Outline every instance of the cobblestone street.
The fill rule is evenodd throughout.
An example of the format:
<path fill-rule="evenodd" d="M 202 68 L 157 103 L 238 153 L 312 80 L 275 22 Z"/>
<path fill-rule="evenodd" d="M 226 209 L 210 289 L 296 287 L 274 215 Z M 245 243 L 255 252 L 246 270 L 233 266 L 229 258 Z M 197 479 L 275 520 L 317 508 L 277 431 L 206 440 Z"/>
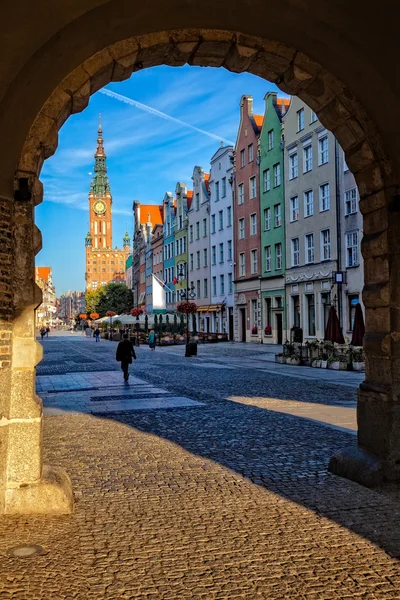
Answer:
<path fill-rule="evenodd" d="M 0 598 L 49 600 L 148 599 L 269 599 L 400 598 L 400 512 L 397 493 L 370 490 L 326 472 L 329 459 L 336 450 L 356 443 L 356 390 L 363 374 L 328 371 L 274 364 L 272 348 L 225 344 L 199 346 L 198 357 L 185 359 L 183 346 L 158 348 L 152 353 L 147 346 L 137 349 L 138 360 L 132 365 L 129 384 L 124 383 L 119 365 L 115 360 L 116 343 L 70 334 L 65 336 L 53 335 L 43 341 L 45 355 L 37 370 L 37 389 L 44 402 L 45 462 L 65 468 L 72 480 L 76 504 L 73 516 L 46 518 L 4 517 L 0 522 Z M 46 552 L 26 559 L 9 558 L 6 550 L 20 544 L 40 544 Z"/>

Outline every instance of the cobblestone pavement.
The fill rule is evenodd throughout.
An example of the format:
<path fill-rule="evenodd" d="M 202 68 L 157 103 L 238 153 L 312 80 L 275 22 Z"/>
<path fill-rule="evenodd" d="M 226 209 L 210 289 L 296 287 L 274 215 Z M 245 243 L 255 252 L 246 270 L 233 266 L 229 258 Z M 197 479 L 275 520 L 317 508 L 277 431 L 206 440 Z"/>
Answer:
<path fill-rule="evenodd" d="M 65 414 L 45 417 L 45 458 L 48 463 L 65 467 L 73 482 L 77 510 L 72 516 L 53 518 L 3 518 L 0 522 L 0 599 L 170 599 L 267 599 L 400 598 L 400 541 L 398 500 L 327 473 L 326 465 L 334 450 L 355 443 L 354 434 L 319 423 L 323 409 L 335 426 L 337 410 L 354 411 L 356 386 L 308 379 L 285 376 L 283 371 L 272 373 L 220 364 L 211 352 L 203 369 L 199 360 L 183 358 L 184 348 L 150 350 L 140 347 L 130 382 L 132 390 L 137 390 L 137 404 L 148 389 L 150 399 L 183 397 L 198 403 L 169 409 L 155 404 L 135 411 L 121 399 L 121 410 L 92 414 L 76 412 L 77 392 L 113 397 L 122 395 L 117 378 L 123 376 L 114 361 L 115 344 L 72 337 L 44 340 L 45 356 L 42 369 L 58 360 L 60 373 L 52 377 L 38 377 L 38 386 L 48 408 L 52 397 L 62 393 Z M 27 543 L 41 544 L 46 553 L 29 559 L 8 558 L 6 549 Z M 292 412 L 310 405 L 307 419 Z M 243 348 L 243 362 L 252 360 Z M 79 367 L 60 368 L 67 361 Z M 230 348 L 220 348 L 228 357 Z"/>

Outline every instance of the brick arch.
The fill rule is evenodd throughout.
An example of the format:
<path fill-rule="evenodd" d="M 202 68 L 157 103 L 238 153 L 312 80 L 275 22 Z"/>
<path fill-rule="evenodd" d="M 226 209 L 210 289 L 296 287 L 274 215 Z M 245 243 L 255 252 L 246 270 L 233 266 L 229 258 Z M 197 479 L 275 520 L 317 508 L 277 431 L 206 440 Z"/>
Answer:
<path fill-rule="evenodd" d="M 68 512 L 72 510 L 71 487 L 67 477 L 56 470 L 44 471 L 41 461 L 41 409 L 34 392 L 34 367 L 41 358 L 41 352 L 34 341 L 33 310 L 40 302 L 40 293 L 33 279 L 34 256 L 41 248 L 41 234 L 34 224 L 33 207 L 43 200 L 43 190 L 39 177 L 44 160 L 55 152 L 58 142 L 58 130 L 70 115 L 84 110 L 92 94 L 109 83 L 127 79 L 137 70 L 163 64 L 174 66 L 189 65 L 224 67 L 233 72 L 249 72 L 273 82 L 284 92 L 298 96 L 314 110 L 322 123 L 336 136 L 345 153 L 347 163 L 355 176 L 360 193 L 360 207 L 364 217 L 363 253 L 365 261 L 365 285 L 363 295 L 366 312 L 366 330 L 365 346 L 367 358 L 366 380 L 359 394 L 359 445 L 375 453 L 373 463 L 362 454 L 363 450 L 349 461 L 347 454 L 333 459 L 332 470 L 369 484 L 372 473 L 390 473 L 390 479 L 400 478 L 400 447 L 397 441 L 400 424 L 393 402 L 400 393 L 399 377 L 400 361 L 396 356 L 395 344 L 400 337 L 399 301 L 396 290 L 400 288 L 400 258 L 397 232 L 400 228 L 400 198 L 392 164 L 375 125 L 352 92 L 321 65 L 295 49 L 278 42 L 227 31 L 202 29 L 167 31 L 126 39 L 109 46 L 90 57 L 63 79 L 39 111 L 26 137 L 16 171 L 13 216 L 13 251 L 15 266 L 13 277 L 13 331 L 10 406 L 18 405 L 20 389 L 23 385 L 26 402 L 20 416 L 27 428 L 37 426 L 37 431 L 28 435 L 32 450 L 27 461 L 20 460 L 12 475 L 28 485 L 5 488 L 3 512 Z M 6 467 L 5 480 L 11 479 Z"/>

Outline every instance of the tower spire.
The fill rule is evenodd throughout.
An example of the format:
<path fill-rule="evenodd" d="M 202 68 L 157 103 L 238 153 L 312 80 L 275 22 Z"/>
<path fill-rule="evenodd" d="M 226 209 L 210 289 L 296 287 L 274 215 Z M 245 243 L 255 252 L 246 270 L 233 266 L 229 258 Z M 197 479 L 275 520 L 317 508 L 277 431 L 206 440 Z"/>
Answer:
<path fill-rule="evenodd" d="M 110 194 L 110 190 L 109 181 L 107 175 L 106 155 L 104 149 L 104 145 L 101 114 L 99 114 L 98 121 L 98 125 L 97 148 L 94 156 L 95 160 L 94 172 L 94 176 L 91 183 L 91 191 L 97 196 L 104 197 L 107 193 Z"/>

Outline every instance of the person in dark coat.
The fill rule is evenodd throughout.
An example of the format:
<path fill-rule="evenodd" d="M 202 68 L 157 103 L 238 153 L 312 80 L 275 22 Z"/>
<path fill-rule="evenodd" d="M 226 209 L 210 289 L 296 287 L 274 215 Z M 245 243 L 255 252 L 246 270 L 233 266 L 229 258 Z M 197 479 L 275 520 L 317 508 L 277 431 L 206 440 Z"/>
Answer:
<path fill-rule="evenodd" d="M 117 349 L 116 356 L 116 360 L 121 363 L 121 368 L 124 374 L 124 380 L 128 382 L 129 376 L 129 364 L 132 364 L 132 357 L 136 360 L 136 356 L 133 344 L 128 338 L 128 334 L 124 333 L 123 336 L 123 340 L 119 342 Z"/>

